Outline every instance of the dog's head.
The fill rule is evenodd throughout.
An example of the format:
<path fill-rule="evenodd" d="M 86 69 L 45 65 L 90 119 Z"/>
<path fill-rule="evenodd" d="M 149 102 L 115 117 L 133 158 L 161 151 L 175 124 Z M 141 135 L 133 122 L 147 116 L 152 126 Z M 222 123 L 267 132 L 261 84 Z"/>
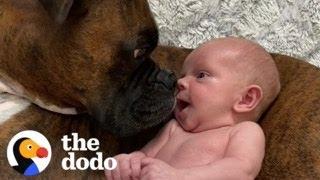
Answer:
<path fill-rule="evenodd" d="M 87 111 L 108 130 L 119 135 L 129 135 L 156 124 L 168 118 L 174 102 L 173 94 L 176 80 L 173 74 L 161 69 L 148 57 L 157 44 L 158 34 L 156 26 L 150 12 L 147 0 L 99 0 L 95 1 L 87 0 L 28 0 L 24 1 L 5 1 L 0 9 L 0 42 L 1 46 L 0 55 L 0 79 L 5 80 L 12 85 L 19 85 L 12 88 L 19 91 L 18 93 L 45 107 L 55 107 L 55 109 L 62 109 L 68 107 L 75 107 L 78 112 Z"/>

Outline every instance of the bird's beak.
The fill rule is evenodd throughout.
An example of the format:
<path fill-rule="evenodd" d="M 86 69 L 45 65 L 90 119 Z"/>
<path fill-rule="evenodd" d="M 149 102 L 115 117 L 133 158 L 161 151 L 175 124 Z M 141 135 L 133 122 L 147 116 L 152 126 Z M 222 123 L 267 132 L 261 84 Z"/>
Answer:
<path fill-rule="evenodd" d="M 41 158 L 46 157 L 48 156 L 48 152 L 47 149 L 46 149 L 42 147 L 40 148 L 36 151 L 37 157 Z"/>

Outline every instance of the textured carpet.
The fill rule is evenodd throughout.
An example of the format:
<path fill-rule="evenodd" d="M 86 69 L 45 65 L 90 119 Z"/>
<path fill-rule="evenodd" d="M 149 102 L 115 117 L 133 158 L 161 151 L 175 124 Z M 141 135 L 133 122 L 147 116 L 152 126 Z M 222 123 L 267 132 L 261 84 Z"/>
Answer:
<path fill-rule="evenodd" d="M 193 48 L 197 47 L 201 43 L 210 39 L 219 37 L 232 36 L 244 37 L 257 42 L 263 46 L 270 52 L 274 52 L 289 55 L 303 59 L 319 67 L 320 67 L 320 0 L 149 0 L 150 6 L 153 12 L 160 31 L 160 43 L 166 45 Z"/>

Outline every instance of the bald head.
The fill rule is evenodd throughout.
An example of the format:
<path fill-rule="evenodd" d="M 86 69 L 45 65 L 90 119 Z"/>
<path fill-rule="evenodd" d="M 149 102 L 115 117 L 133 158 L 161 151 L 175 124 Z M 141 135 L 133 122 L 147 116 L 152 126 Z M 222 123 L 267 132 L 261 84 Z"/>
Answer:
<path fill-rule="evenodd" d="M 232 37 L 227 38 L 221 38 L 210 41 L 203 44 L 199 47 L 198 51 L 202 53 L 208 54 L 214 54 L 215 56 L 219 56 L 218 60 L 219 59 L 223 61 L 228 64 L 229 62 L 232 66 L 237 65 L 251 65 L 253 66 L 258 63 L 263 63 L 270 62 L 274 64 L 272 58 L 268 52 L 264 48 L 257 44 L 251 41 L 244 39 Z"/>
<path fill-rule="evenodd" d="M 202 53 L 211 56 L 215 57 L 215 60 L 223 61 L 223 65 L 230 67 L 230 73 L 236 73 L 239 78 L 239 82 L 243 83 L 244 86 L 253 85 L 251 84 L 257 85 L 262 88 L 263 97 L 261 102 L 255 110 L 255 117 L 258 118 L 267 108 L 270 104 L 276 97 L 280 90 L 280 85 L 279 74 L 276 66 L 270 54 L 261 46 L 251 41 L 244 39 L 232 37 L 226 38 L 221 38 L 210 41 L 205 43 L 198 48 L 195 53 L 201 54 Z"/>

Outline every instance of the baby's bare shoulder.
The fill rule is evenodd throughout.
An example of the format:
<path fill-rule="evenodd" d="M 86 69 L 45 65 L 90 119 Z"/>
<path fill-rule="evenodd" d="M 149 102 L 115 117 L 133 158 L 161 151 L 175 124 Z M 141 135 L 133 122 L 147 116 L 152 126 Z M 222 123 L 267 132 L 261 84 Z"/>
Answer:
<path fill-rule="evenodd" d="M 245 121 L 240 123 L 239 123 L 235 125 L 233 129 L 230 131 L 231 135 L 236 134 L 240 134 L 244 136 L 246 135 L 251 136 L 257 135 L 258 136 L 264 136 L 263 130 L 262 129 L 259 124 L 256 123 L 251 121 Z"/>
<path fill-rule="evenodd" d="M 240 123 L 239 123 L 234 126 L 234 129 L 239 129 L 237 130 L 244 129 L 248 129 L 248 128 L 257 130 L 261 130 L 261 129 L 260 125 L 255 122 L 249 121 L 245 121 Z"/>

